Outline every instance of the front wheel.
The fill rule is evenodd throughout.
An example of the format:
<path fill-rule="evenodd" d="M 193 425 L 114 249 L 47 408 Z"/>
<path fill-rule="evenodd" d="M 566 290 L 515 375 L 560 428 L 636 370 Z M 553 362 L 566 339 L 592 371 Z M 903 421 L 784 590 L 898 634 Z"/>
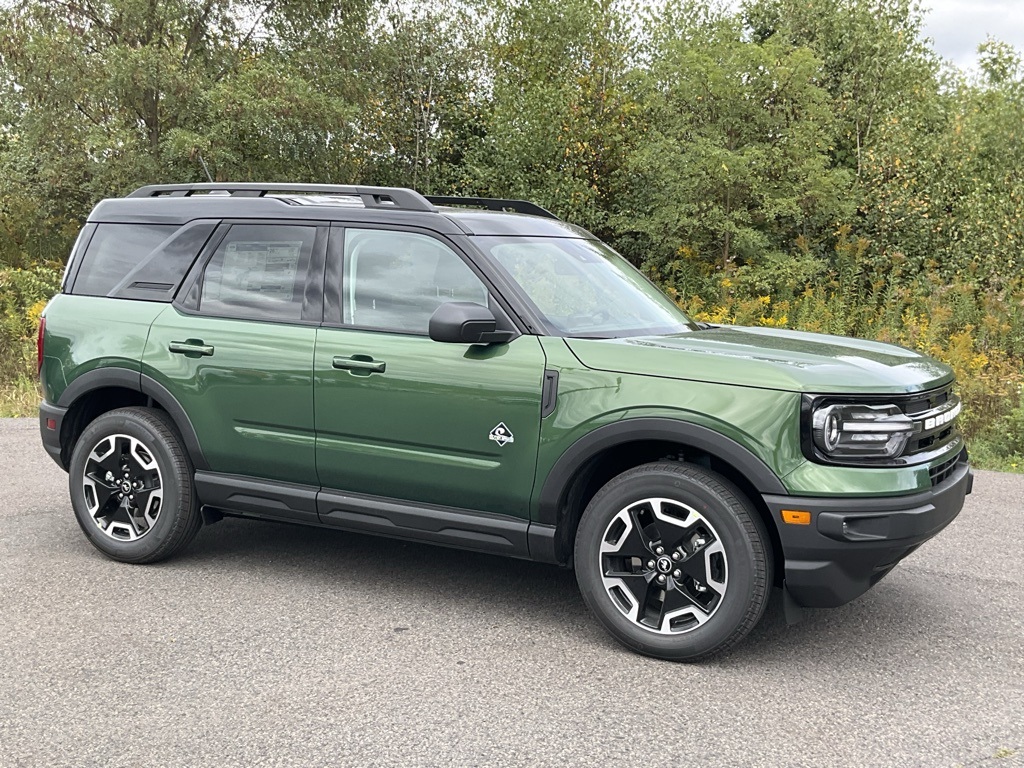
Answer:
<path fill-rule="evenodd" d="M 88 425 L 75 445 L 69 468 L 70 496 L 77 521 L 91 543 L 111 559 L 133 563 L 149 563 L 167 558 L 186 545 L 201 527 L 199 505 L 194 492 L 192 466 L 175 427 L 166 414 L 156 409 L 132 407 L 114 410 L 100 416 Z"/>
<path fill-rule="evenodd" d="M 577 531 L 574 556 L 577 580 L 586 603 L 604 626 L 619 642 L 640 653 L 668 660 L 697 661 L 730 648 L 754 627 L 765 611 L 772 574 L 772 564 L 762 521 L 742 492 L 719 474 L 696 466 L 674 462 L 658 462 L 637 467 L 615 477 L 597 493 L 586 508 Z"/>

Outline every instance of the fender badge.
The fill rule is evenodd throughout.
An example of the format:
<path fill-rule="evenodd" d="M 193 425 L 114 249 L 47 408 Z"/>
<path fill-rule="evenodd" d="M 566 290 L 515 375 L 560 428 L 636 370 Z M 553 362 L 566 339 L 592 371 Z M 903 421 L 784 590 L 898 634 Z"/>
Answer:
<path fill-rule="evenodd" d="M 489 439 L 497 443 L 501 446 L 514 442 L 514 436 L 505 424 L 501 422 L 491 430 L 489 434 Z"/>

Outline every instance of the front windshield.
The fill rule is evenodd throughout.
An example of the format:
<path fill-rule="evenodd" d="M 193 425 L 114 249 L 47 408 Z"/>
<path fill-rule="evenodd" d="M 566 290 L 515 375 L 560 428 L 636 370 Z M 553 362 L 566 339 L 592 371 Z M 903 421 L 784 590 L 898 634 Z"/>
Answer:
<path fill-rule="evenodd" d="M 601 338 L 675 334 L 697 329 L 691 320 L 666 296 L 624 259 L 599 241 L 571 238 L 494 236 L 473 238 L 484 252 L 518 287 L 548 325 L 550 333 L 567 336 Z"/>

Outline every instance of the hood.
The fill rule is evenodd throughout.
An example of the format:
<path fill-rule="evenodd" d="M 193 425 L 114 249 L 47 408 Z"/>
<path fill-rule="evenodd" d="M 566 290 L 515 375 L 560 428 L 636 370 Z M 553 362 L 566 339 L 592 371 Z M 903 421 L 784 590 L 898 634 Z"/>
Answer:
<path fill-rule="evenodd" d="M 566 338 L 566 343 L 581 362 L 591 369 L 808 393 L 909 393 L 933 389 L 953 381 L 953 373 L 949 367 L 925 355 L 894 345 L 851 338 L 770 328 L 752 328 L 723 326 L 678 335 L 613 339 Z"/>

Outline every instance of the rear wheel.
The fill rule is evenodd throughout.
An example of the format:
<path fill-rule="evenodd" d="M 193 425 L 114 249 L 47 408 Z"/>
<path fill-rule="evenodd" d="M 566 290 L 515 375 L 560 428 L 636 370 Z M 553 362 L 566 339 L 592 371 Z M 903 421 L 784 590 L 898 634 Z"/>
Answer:
<path fill-rule="evenodd" d="M 169 557 L 188 543 L 202 524 L 193 484 L 193 468 L 175 427 L 166 414 L 156 409 L 133 407 L 114 410 L 98 417 L 85 429 L 75 445 L 69 469 L 71 501 L 78 523 L 91 543 L 109 557 L 123 562 L 150 563 Z"/>
<path fill-rule="evenodd" d="M 667 660 L 696 661 L 728 649 L 744 637 L 761 618 L 767 602 L 772 566 L 763 524 L 745 496 L 722 476 L 700 467 L 672 462 L 659 462 L 634 468 L 614 478 L 594 496 L 584 513 L 577 533 L 574 554 L 577 579 L 585 601 L 607 630 L 628 648 Z"/>

